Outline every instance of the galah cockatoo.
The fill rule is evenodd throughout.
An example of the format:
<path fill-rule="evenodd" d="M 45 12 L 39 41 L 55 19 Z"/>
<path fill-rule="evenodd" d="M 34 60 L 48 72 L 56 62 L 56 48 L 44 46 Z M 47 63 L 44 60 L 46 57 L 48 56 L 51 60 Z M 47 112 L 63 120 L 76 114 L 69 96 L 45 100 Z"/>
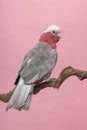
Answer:
<path fill-rule="evenodd" d="M 53 69 L 54 68 L 57 61 L 57 57 L 56 44 L 59 40 L 61 35 L 61 32 L 59 27 L 55 25 L 50 25 L 49 27 L 44 30 L 38 42 L 34 48 L 29 51 L 26 55 L 24 59 L 20 70 L 19 71 L 18 76 L 15 82 L 16 87 L 14 92 L 9 101 L 7 105 L 6 110 L 10 109 L 12 107 L 18 110 L 22 110 L 23 109 L 28 110 L 30 107 L 31 102 L 34 88 L 34 87 L 38 82 L 38 84 L 50 77 L 50 75 Z"/>

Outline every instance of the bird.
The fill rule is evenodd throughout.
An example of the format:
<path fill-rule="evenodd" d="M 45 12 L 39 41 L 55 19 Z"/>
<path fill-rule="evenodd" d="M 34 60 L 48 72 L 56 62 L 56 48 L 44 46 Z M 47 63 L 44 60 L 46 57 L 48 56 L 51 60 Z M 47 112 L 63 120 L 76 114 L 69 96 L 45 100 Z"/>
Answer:
<path fill-rule="evenodd" d="M 39 39 L 37 44 L 31 49 L 29 51 L 25 56 L 22 63 L 20 70 L 18 71 L 18 75 L 14 84 L 16 85 L 16 87 L 7 105 L 6 110 L 6 111 L 10 109 L 11 108 L 13 108 L 17 110 L 29 110 L 30 107 L 33 94 L 33 92 L 35 85 L 36 85 L 43 82 L 44 81 L 50 78 L 50 76 L 57 62 L 58 56 L 57 50 L 57 46 L 56 43 L 60 40 L 61 36 L 61 31 L 59 26 L 55 25 L 49 25 L 51 26 L 47 26 L 43 31 Z"/>

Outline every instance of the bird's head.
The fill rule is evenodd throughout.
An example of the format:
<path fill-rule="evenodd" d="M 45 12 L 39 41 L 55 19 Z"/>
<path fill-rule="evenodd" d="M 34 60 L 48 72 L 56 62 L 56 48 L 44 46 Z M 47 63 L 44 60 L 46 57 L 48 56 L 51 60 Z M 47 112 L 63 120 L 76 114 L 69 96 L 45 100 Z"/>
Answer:
<path fill-rule="evenodd" d="M 51 25 L 45 29 L 42 34 L 39 40 L 40 41 L 45 43 L 49 45 L 53 48 L 56 48 L 56 43 L 60 40 L 61 36 L 61 32 L 60 28 L 56 25 Z"/>

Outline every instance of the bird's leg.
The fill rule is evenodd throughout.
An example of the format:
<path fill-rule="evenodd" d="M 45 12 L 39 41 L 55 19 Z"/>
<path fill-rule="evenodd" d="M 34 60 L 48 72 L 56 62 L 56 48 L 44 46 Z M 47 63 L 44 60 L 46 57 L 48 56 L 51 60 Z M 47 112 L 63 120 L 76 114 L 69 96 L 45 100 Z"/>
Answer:
<path fill-rule="evenodd" d="M 55 87 L 56 78 L 49 78 L 45 81 L 50 85 L 48 86 L 53 86 L 54 89 Z"/>
<path fill-rule="evenodd" d="M 52 80 L 53 79 L 49 77 L 46 81 L 47 82 L 51 82 Z"/>

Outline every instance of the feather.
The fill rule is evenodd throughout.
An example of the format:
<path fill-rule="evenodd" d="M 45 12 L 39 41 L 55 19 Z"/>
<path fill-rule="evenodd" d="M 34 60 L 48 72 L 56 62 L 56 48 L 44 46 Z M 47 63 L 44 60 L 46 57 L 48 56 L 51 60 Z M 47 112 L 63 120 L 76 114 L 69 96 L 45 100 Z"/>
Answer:
<path fill-rule="evenodd" d="M 51 72 L 53 69 L 56 63 L 57 59 L 57 54 L 56 49 L 52 49 L 49 45 L 39 42 L 33 49 L 29 51 L 25 57 L 20 70 L 19 73 L 21 78 L 22 77 L 24 80 L 25 84 L 30 84 L 35 83 L 41 81 L 42 78 L 50 73 L 51 73 Z M 34 78 L 35 77 L 37 78 Z"/>
<path fill-rule="evenodd" d="M 19 73 L 14 83 L 15 86 L 16 84 L 16 87 L 20 79 L 20 76 Z"/>
<path fill-rule="evenodd" d="M 29 109 L 32 98 L 33 91 L 34 85 L 35 84 L 25 85 L 23 79 L 21 78 L 12 96 L 10 100 L 9 101 L 8 106 L 7 104 L 6 110 L 10 109 L 12 107 L 19 110 L 23 109 L 28 110 Z"/>

